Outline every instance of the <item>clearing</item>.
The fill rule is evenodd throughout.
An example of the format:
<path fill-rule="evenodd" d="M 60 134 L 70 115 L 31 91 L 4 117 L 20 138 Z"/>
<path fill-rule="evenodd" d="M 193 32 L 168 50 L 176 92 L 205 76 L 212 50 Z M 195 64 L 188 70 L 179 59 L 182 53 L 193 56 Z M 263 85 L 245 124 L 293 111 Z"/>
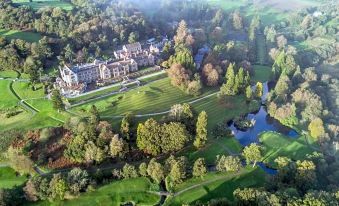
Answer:
<path fill-rule="evenodd" d="M 284 156 L 289 158 L 293 160 L 300 160 L 305 159 L 307 154 L 311 154 L 315 151 L 310 147 L 306 141 L 304 135 L 297 138 L 293 138 L 287 137 L 279 133 L 268 131 L 270 132 L 265 132 L 259 135 L 259 140 L 262 144 L 264 148 L 264 162 L 273 167 L 276 165 L 274 161 L 277 157 L 281 157 Z"/>
<path fill-rule="evenodd" d="M 34 43 L 32 42 L 37 42 L 43 37 L 38 33 L 25 31 L 13 30 L 0 29 L 0 36 L 2 36 L 9 40 L 9 41 L 13 39 L 21 39 L 26 41 L 29 42 Z"/>
<path fill-rule="evenodd" d="M 67 11 L 71 11 L 73 9 L 73 5 L 71 3 L 65 2 L 61 0 L 12 0 L 13 4 L 16 5 L 21 6 L 23 5 L 28 6 L 35 10 L 38 10 L 42 8 L 50 7 L 55 8 L 53 7 L 58 7 L 62 9 Z"/>
<path fill-rule="evenodd" d="M 70 200 L 63 201 L 59 201 L 51 202 L 47 201 L 35 203 L 31 203 L 28 205 L 51 206 L 61 205 L 68 206 L 78 205 L 85 206 L 89 206 L 102 205 L 106 203 L 112 206 L 118 206 L 123 205 L 127 203 L 134 203 L 134 205 L 138 205 L 151 206 L 156 205 L 160 200 L 160 196 L 150 193 L 159 191 L 159 186 L 150 182 L 150 180 L 146 178 L 136 178 L 134 179 L 127 179 L 119 181 L 115 181 L 111 183 L 101 187 L 92 192 L 88 192 L 83 194 L 78 198 Z"/>
<path fill-rule="evenodd" d="M 226 198 L 233 201 L 233 192 L 236 188 L 253 187 L 259 187 L 263 185 L 265 178 L 265 172 L 258 167 L 255 168 L 247 167 L 242 169 L 237 173 L 214 173 L 209 173 L 203 178 L 194 178 L 190 179 L 179 185 L 174 188 L 176 193 L 173 197 L 169 197 L 166 201 L 164 205 L 179 206 L 184 204 L 188 204 L 190 205 L 198 201 L 204 203 L 212 199 L 222 198 Z"/>

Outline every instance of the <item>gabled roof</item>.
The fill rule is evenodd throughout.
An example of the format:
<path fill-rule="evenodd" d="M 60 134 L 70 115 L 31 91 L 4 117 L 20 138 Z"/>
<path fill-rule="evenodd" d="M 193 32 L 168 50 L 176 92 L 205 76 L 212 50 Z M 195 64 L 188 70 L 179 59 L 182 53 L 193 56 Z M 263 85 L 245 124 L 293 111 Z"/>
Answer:
<path fill-rule="evenodd" d="M 128 50 L 135 50 L 139 48 L 141 48 L 141 46 L 140 42 L 136 42 L 136 43 L 124 45 L 124 47 Z"/>

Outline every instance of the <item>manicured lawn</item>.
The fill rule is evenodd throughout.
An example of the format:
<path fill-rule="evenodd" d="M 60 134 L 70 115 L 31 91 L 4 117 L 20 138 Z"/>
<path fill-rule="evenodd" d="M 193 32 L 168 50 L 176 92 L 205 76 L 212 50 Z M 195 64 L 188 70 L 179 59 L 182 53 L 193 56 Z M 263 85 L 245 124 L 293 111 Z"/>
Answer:
<path fill-rule="evenodd" d="M 99 110 L 100 114 L 103 116 L 122 115 L 128 112 L 132 112 L 135 114 L 144 114 L 158 112 L 162 112 L 170 109 L 171 106 L 178 103 L 182 103 L 190 101 L 200 97 L 194 97 L 186 94 L 177 88 L 171 85 L 169 78 L 165 78 L 151 83 L 149 84 L 127 92 L 123 94 L 119 94 L 108 97 L 101 100 L 94 101 L 84 105 L 76 107 L 72 110 L 79 111 L 83 109 L 88 110 L 91 106 L 91 105 L 95 104 Z M 204 96 L 216 90 L 210 89 L 204 92 Z"/>
<path fill-rule="evenodd" d="M 0 36 L 4 36 L 5 38 L 9 40 L 16 39 L 20 39 L 24 40 L 28 42 L 36 42 L 40 40 L 42 38 L 40 34 L 32 32 L 21 31 L 15 30 L 10 30 L 0 29 Z"/>
<path fill-rule="evenodd" d="M 16 106 L 18 101 L 20 101 L 11 93 L 10 89 L 10 85 L 11 81 L 1 80 L 0 83 L 0 92 L 1 90 L 0 97 L 0 109 L 2 109 Z"/>
<path fill-rule="evenodd" d="M 18 186 L 24 183 L 27 179 L 27 177 L 18 175 L 19 176 L 17 176 L 15 171 L 12 168 L 8 167 L 1 167 L 0 170 L 0 188 L 11 188 L 15 186 Z"/>
<path fill-rule="evenodd" d="M 61 202 L 41 202 L 34 204 L 29 204 L 32 205 L 50 206 L 51 205 L 55 206 L 59 205 L 68 206 L 76 205 L 74 206 L 97 206 L 102 205 L 119 206 L 125 203 L 133 202 L 136 205 L 152 206 L 157 204 L 160 200 L 160 196 L 148 192 L 151 191 L 159 191 L 159 186 L 151 183 L 148 179 L 144 178 L 138 178 L 134 179 L 130 179 L 118 181 L 108 184 L 104 186 L 100 187 L 95 191 L 86 193 L 75 199 Z"/>
<path fill-rule="evenodd" d="M 206 175 L 203 179 L 199 178 L 193 178 L 184 182 L 176 187 L 175 190 L 179 192 L 185 189 L 193 186 L 198 185 L 198 186 L 177 195 L 179 196 L 171 197 L 166 201 L 164 205 L 179 206 L 179 205 L 196 203 L 194 202 L 199 201 L 205 203 L 211 199 L 222 198 L 226 198 L 233 201 L 233 191 L 238 188 L 251 187 L 258 187 L 263 186 L 265 179 L 265 175 L 264 171 L 259 168 L 246 168 L 237 173 L 210 173 Z"/>
<path fill-rule="evenodd" d="M 31 2 L 28 0 L 12 0 L 15 6 L 16 5 L 22 6 L 23 5 L 32 7 L 34 10 L 38 10 L 42 8 L 49 7 L 59 7 L 64 10 L 69 11 L 73 9 L 73 5 L 70 3 L 59 0 L 34 0 Z"/>
<path fill-rule="evenodd" d="M 254 65 L 255 75 L 250 79 L 254 82 L 265 82 L 270 80 L 271 79 L 272 71 L 271 67 L 259 65 Z"/>
<path fill-rule="evenodd" d="M 0 71 L 0 77 L 3 78 L 15 78 L 19 75 L 18 74 L 16 71 L 10 70 L 3 70 L 5 71 Z"/>
<path fill-rule="evenodd" d="M 20 98 L 25 99 L 36 98 L 40 98 L 46 96 L 44 93 L 43 87 L 41 84 L 37 85 L 36 84 L 36 89 L 34 92 L 31 87 L 30 87 L 28 82 L 20 82 L 18 81 L 13 83 L 13 88 L 20 97 Z"/>
<path fill-rule="evenodd" d="M 216 156 L 219 155 L 229 155 L 229 150 L 234 153 L 240 153 L 242 149 L 242 147 L 240 143 L 235 138 L 231 137 L 226 137 L 218 139 L 212 138 L 214 137 L 209 137 L 207 145 L 203 148 L 197 151 L 194 147 L 190 148 L 190 151 L 185 151 L 185 156 L 188 157 L 189 161 L 193 164 L 196 159 L 201 158 L 201 157 L 205 159 L 207 165 L 208 164 L 214 164 L 216 160 Z"/>
<path fill-rule="evenodd" d="M 198 102 L 192 104 L 193 108 L 198 112 L 202 111 L 206 111 L 208 116 L 208 129 L 210 133 L 215 127 L 215 125 L 221 122 L 226 121 L 226 122 L 232 119 L 237 116 L 242 115 L 258 110 L 259 106 L 257 102 L 246 103 L 245 97 L 241 95 L 241 96 L 228 97 L 224 100 L 220 100 L 216 94 L 212 96 Z"/>
<path fill-rule="evenodd" d="M 282 156 L 288 157 L 293 160 L 300 160 L 305 159 L 307 154 L 311 154 L 314 150 L 308 146 L 307 142 L 303 136 L 301 136 L 295 139 L 285 136 L 279 133 L 273 132 L 263 132 L 259 137 L 260 142 L 264 145 L 264 162 L 274 167 L 275 165 L 274 161 L 277 157 Z"/>

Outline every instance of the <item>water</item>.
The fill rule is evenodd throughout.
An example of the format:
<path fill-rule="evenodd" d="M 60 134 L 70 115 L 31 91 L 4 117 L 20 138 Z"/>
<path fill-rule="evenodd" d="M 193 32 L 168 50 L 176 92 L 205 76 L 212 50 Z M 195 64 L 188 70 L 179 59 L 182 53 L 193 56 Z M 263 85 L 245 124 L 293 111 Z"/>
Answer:
<path fill-rule="evenodd" d="M 232 131 L 233 134 L 238 141 L 244 146 L 246 146 L 252 143 L 259 143 L 258 136 L 263 132 L 268 131 L 272 131 L 276 132 L 281 133 L 291 138 L 296 138 L 300 135 L 294 130 L 281 124 L 280 122 L 273 118 L 268 115 L 265 105 L 262 105 L 257 112 L 248 114 L 246 117 L 249 120 L 255 120 L 255 125 L 247 130 L 243 131 L 236 128 L 233 121 L 229 127 Z M 267 167 L 264 163 L 260 162 L 256 164 L 263 169 L 267 174 L 273 175 L 277 174 L 277 170 Z M 261 99 L 262 100 L 262 104 L 266 101 L 269 90 L 268 84 L 264 82 L 263 87 L 263 95 Z"/>
<path fill-rule="evenodd" d="M 255 120 L 255 125 L 247 130 L 246 131 L 242 131 L 236 128 L 233 122 L 229 127 L 232 131 L 233 134 L 243 146 L 246 146 L 252 143 L 257 143 L 259 142 L 258 137 L 262 132 L 268 131 L 272 131 L 276 132 L 281 133 L 289 137 L 294 138 L 298 137 L 298 133 L 294 130 L 281 124 L 280 122 L 269 116 L 264 105 L 262 105 L 259 111 L 255 113 L 251 113 L 246 116 L 247 119 L 251 120 Z M 267 83 L 263 83 L 263 91 L 262 102 L 265 102 L 266 100 L 269 89 Z"/>

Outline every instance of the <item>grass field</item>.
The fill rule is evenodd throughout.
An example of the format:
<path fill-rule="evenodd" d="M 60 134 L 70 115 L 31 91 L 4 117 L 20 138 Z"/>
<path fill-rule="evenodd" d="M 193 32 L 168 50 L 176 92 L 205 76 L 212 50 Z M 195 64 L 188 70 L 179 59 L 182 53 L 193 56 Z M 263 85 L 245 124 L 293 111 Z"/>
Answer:
<path fill-rule="evenodd" d="M 265 82 L 270 80 L 272 76 L 272 68 L 267 66 L 258 65 L 254 65 L 255 74 L 251 79 L 253 83 L 258 82 Z"/>
<path fill-rule="evenodd" d="M 104 205 L 117 206 L 132 202 L 136 205 L 151 206 L 156 205 L 160 200 L 160 196 L 153 194 L 149 193 L 149 191 L 159 191 L 159 186 L 151 183 L 148 179 L 144 178 L 137 178 L 135 179 L 130 179 L 118 181 L 114 182 L 98 188 L 95 191 L 86 193 L 75 199 L 61 202 L 55 201 L 57 202 L 41 202 L 29 204 L 29 205 L 50 206 L 81 206 L 100 206 Z"/>
<path fill-rule="evenodd" d="M 59 7 L 64 10 L 69 11 L 73 9 L 73 5 L 71 3 L 65 2 L 61 0 L 32 0 L 32 2 L 31 2 L 28 0 L 12 0 L 15 6 L 16 5 L 22 6 L 23 5 L 31 7 L 35 10 L 38 10 L 42 8 L 49 7 Z"/>
<path fill-rule="evenodd" d="M 35 42 L 39 41 L 42 37 L 40 34 L 32 32 L 20 31 L 16 30 L 12 30 L 0 29 L 0 36 L 2 36 L 9 40 L 16 39 L 20 39 L 24 40 L 28 42 Z"/>
<path fill-rule="evenodd" d="M 8 167 L 1 167 L 0 170 L 0 188 L 11 188 L 15 186 L 18 186 L 24 183 L 27 179 L 25 176 L 16 175 L 16 173 L 12 168 Z"/>
<path fill-rule="evenodd" d="M 13 95 L 12 94 L 10 90 L 10 85 L 11 81 L 0 81 L 0 88 L 1 94 L 0 109 L 2 109 L 15 106 L 16 104 L 17 106 L 18 99 Z"/>
<path fill-rule="evenodd" d="M 8 70 L 3 70 L 5 71 L 0 71 L 0 77 L 3 78 L 14 78 L 18 77 L 18 73 L 16 71 Z"/>
<path fill-rule="evenodd" d="M 123 94 L 119 94 L 99 100 L 91 102 L 88 104 L 73 108 L 74 111 L 87 110 L 91 107 L 92 103 L 96 105 L 101 115 L 106 116 L 118 115 L 122 115 L 128 112 L 132 112 L 135 114 L 144 114 L 164 111 L 169 110 L 171 106 L 178 103 L 182 103 L 190 101 L 197 98 L 186 94 L 177 88 L 172 86 L 169 78 L 165 78 L 151 83 L 149 84 L 127 92 Z M 211 89 L 204 92 L 204 96 L 216 90 Z M 111 104 L 116 101 L 116 106 Z M 117 99 L 121 98 L 121 100 Z"/>
<path fill-rule="evenodd" d="M 275 165 L 274 161 L 277 157 L 282 156 L 288 157 L 293 160 L 300 160 L 305 159 L 307 154 L 310 154 L 315 151 L 308 145 L 304 137 L 302 136 L 298 138 L 294 139 L 283 135 L 279 133 L 271 132 L 263 132 L 259 137 L 260 142 L 263 144 L 265 153 L 264 158 L 264 162 L 274 167 Z"/>
<path fill-rule="evenodd" d="M 178 192 L 182 191 L 186 188 L 190 188 L 191 187 L 192 189 L 185 191 L 177 196 L 168 198 L 164 205 L 167 206 L 179 206 L 184 204 L 188 204 L 190 205 L 198 201 L 204 203 L 205 203 L 211 199 L 222 198 L 226 198 L 233 201 L 233 191 L 238 188 L 251 187 L 258 187 L 263 186 L 265 179 L 265 175 L 264 171 L 259 168 L 246 168 L 237 173 L 210 173 L 206 175 L 203 179 L 199 178 L 193 178 L 175 187 L 175 191 Z M 197 187 L 192 188 L 195 184 Z"/>
<path fill-rule="evenodd" d="M 196 149 L 192 147 L 187 151 L 182 152 L 184 153 L 179 153 L 178 156 L 183 155 L 185 155 L 192 164 L 193 164 L 196 159 L 201 158 L 201 157 L 205 159 L 207 165 L 208 164 L 214 164 L 216 160 L 216 156 L 219 155 L 230 155 L 228 151 L 229 150 L 230 150 L 234 153 L 240 153 L 242 149 L 242 147 L 240 143 L 235 138 L 231 137 L 226 137 L 218 139 L 212 138 L 214 137 L 209 136 L 208 141 L 205 147 L 201 148 L 200 150 L 196 150 Z"/>

